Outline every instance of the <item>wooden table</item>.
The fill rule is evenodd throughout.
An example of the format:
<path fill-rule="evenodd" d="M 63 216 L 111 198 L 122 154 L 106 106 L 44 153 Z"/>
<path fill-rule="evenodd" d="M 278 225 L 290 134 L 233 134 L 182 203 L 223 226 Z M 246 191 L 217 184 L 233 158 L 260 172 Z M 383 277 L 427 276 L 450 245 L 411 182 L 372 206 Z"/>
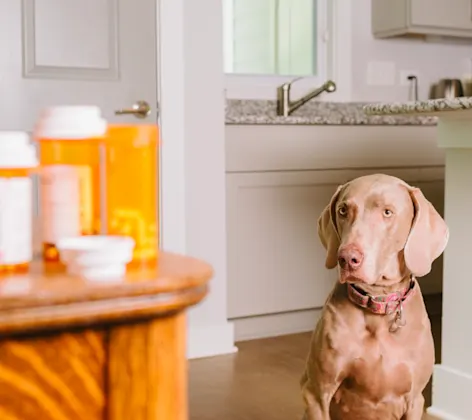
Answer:
<path fill-rule="evenodd" d="M 62 270 L 34 267 L 31 274 L 0 278 L 0 420 L 184 420 L 188 418 L 187 403 L 186 324 L 185 309 L 203 299 L 207 292 L 207 283 L 212 275 L 212 268 L 205 263 L 189 257 L 160 253 L 158 269 L 129 273 L 124 280 L 95 283 L 65 275 Z"/>

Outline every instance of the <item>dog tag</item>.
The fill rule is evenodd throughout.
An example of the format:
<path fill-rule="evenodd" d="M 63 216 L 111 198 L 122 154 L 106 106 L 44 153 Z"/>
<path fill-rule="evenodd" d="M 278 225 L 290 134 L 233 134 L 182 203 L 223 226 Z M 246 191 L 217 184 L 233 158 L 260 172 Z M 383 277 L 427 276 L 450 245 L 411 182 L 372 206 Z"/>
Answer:
<path fill-rule="evenodd" d="M 395 332 L 406 325 L 406 322 L 404 318 L 402 301 L 400 299 L 399 303 L 395 316 L 390 328 L 390 332 Z"/>

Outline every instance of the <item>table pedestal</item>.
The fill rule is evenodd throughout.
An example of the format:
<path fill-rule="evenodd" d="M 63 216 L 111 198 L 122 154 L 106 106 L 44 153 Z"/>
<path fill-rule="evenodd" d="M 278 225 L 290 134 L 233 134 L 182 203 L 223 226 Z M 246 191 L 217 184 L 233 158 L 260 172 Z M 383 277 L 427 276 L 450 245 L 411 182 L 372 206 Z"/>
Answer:
<path fill-rule="evenodd" d="M 202 300 L 207 292 L 206 284 L 212 275 L 211 266 L 191 258 L 161 253 L 158 269 L 130 273 L 123 279 L 106 284 L 94 283 L 59 273 L 48 273 L 42 270 L 30 274 L 0 278 L 0 420 L 187 420 L 186 308 Z"/>

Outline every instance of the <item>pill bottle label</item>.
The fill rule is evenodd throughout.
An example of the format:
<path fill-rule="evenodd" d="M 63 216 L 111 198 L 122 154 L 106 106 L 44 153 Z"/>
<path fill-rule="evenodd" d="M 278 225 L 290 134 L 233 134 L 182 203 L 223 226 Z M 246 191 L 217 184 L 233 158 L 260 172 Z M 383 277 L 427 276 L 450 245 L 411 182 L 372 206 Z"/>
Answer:
<path fill-rule="evenodd" d="M 0 179 L 0 265 L 12 265 L 30 262 L 32 259 L 32 183 L 31 179 L 23 177 L 15 178 L 16 177 Z"/>
<path fill-rule="evenodd" d="M 51 165 L 42 169 L 40 180 L 40 192 L 43 239 L 44 243 L 54 244 L 61 238 L 91 233 L 93 228 L 92 185 L 92 179 L 91 168 L 85 166 L 63 165 Z"/>

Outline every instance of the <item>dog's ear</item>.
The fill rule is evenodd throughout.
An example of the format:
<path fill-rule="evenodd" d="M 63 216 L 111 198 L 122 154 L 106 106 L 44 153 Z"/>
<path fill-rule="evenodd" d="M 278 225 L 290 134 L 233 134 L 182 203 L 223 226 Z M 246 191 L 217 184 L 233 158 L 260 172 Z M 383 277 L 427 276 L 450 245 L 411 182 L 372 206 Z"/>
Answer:
<path fill-rule="evenodd" d="M 433 206 L 424 196 L 420 189 L 408 186 L 408 189 L 414 206 L 415 214 L 409 236 L 404 248 L 404 255 L 406 265 L 413 275 L 420 277 L 430 273 L 433 261 L 442 254 L 447 244 L 449 236 L 449 230 L 445 222 Z"/>
<path fill-rule="evenodd" d="M 337 254 L 340 243 L 340 240 L 336 224 L 336 204 L 343 185 L 339 185 L 330 202 L 323 211 L 318 220 L 318 233 L 320 240 L 327 252 L 325 266 L 329 269 L 335 268 L 337 264 Z"/>

